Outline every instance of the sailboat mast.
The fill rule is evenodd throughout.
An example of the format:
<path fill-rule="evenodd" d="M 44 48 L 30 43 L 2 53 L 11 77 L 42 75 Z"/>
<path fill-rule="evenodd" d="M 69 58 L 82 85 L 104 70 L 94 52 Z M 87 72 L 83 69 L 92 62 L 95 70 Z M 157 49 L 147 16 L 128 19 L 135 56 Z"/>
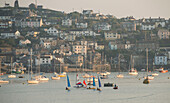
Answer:
<path fill-rule="evenodd" d="M 0 61 L 0 76 L 1 74 L 1 59 Z"/>
<path fill-rule="evenodd" d="M 119 73 L 120 71 L 120 52 L 118 57 L 119 61 Z"/>
<path fill-rule="evenodd" d="M 12 62 L 13 58 L 11 56 L 11 75 L 12 73 Z"/>
<path fill-rule="evenodd" d="M 31 50 L 31 56 L 30 60 L 31 66 L 30 64 L 31 72 L 31 80 L 32 78 L 32 47 Z"/>
<path fill-rule="evenodd" d="M 148 75 L 148 48 L 146 48 L 146 52 L 147 58 L 147 77 Z"/>

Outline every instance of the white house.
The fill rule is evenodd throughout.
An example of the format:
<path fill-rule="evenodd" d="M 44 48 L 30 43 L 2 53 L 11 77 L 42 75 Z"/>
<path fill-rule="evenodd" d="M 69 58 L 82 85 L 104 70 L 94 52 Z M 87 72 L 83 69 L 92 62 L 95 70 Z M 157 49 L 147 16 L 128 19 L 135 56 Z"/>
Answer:
<path fill-rule="evenodd" d="M 36 66 L 37 65 L 40 65 L 49 64 L 50 66 L 51 62 L 52 58 L 53 60 L 52 55 L 41 55 L 40 58 L 36 58 L 35 61 Z"/>
<path fill-rule="evenodd" d="M 62 21 L 62 25 L 65 26 L 72 26 L 72 20 L 70 19 L 63 19 Z"/>
<path fill-rule="evenodd" d="M 141 30 L 152 30 L 156 28 L 155 23 L 142 23 L 141 27 L 142 25 Z"/>
<path fill-rule="evenodd" d="M 49 34 L 54 35 L 58 35 L 59 32 L 55 27 L 51 27 L 48 29 L 43 30 Z"/>
<path fill-rule="evenodd" d="M 89 30 L 85 30 L 83 31 L 70 31 L 70 34 L 76 35 L 77 37 L 84 36 L 99 36 L 101 34 L 97 34 L 94 32 Z"/>
<path fill-rule="evenodd" d="M 167 65 L 167 56 L 166 56 L 162 54 L 163 55 L 159 55 L 155 56 L 155 65 Z"/>
<path fill-rule="evenodd" d="M 51 42 L 47 41 L 46 41 L 44 42 L 43 43 L 43 47 L 47 49 L 51 48 Z"/>
<path fill-rule="evenodd" d="M 89 15 L 93 14 L 93 10 L 83 10 L 83 15 Z"/>
<path fill-rule="evenodd" d="M 20 32 L 18 31 L 5 31 L 0 33 L 0 38 L 13 38 L 18 39 L 16 38 L 20 37 Z"/>
<path fill-rule="evenodd" d="M 105 32 L 104 35 L 105 39 L 108 40 L 113 40 L 120 39 L 120 34 L 116 33 Z"/>
<path fill-rule="evenodd" d="M 2 22 L 0 19 L 0 28 L 7 28 L 12 27 L 12 21 L 3 20 Z"/>
<path fill-rule="evenodd" d="M 88 26 L 89 25 L 85 22 L 78 22 L 77 24 L 76 22 L 76 27 L 79 28 L 87 28 Z"/>
<path fill-rule="evenodd" d="M 18 24 L 15 26 L 19 26 L 23 28 L 28 27 L 41 27 L 43 25 L 42 18 L 31 18 L 27 19 L 23 19 L 19 21 L 16 22 L 19 22 L 15 24 Z"/>
<path fill-rule="evenodd" d="M 24 45 L 31 44 L 31 41 L 27 39 L 25 40 L 21 40 L 19 41 L 19 45 Z"/>
<path fill-rule="evenodd" d="M 107 31 L 111 29 L 111 25 L 107 23 L 98 23 L 94 25 L 94 29 L 97 30 L 102 30 Z"/>

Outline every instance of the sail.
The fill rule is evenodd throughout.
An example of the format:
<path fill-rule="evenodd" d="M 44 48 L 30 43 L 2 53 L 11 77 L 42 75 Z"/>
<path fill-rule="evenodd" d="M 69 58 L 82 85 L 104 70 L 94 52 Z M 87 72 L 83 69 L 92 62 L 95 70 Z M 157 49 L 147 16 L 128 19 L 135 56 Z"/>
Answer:
<path fill-rule="evenodd" d="M 67 83 L 68 87 L 71 87 L 68 75 L 67 76 Z"/>
<path fill-rule="evenodd" d="M 77 79 L 76 77 L 77 81 L 79 81 L 79 78 L 77 73 Z"/>
<path fill-rule="evenodd" d="M 93 76 L 93 86 L 97 86 L 95 84 L 95 78 Z"/>
<path fill-rule="evenodd" d="M 87 86 L 86 82 L 85 81 L 84 79 L 83 84 Z"/>
<path fill-rule="evenodd" d="M 101 87 L 101 84 L 99 76 L 98 79 L 99 87 Z"/>

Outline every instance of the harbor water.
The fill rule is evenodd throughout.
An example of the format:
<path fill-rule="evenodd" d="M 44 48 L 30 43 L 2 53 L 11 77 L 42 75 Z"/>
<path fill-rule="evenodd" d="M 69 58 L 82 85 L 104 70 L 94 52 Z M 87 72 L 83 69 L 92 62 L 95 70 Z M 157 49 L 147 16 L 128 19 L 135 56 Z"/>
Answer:
<path fill-rule="evenodd" d="M 61 80 L 51 80 L 52 73 L 46 73 L 45 75 L 51 79 L 47 82 L 42 82 L 38 84 L 34 85 L 27 84 L 27 78 L 28 80 L 27 74 L 25 74 L 25 78 L 19 78 L 9 79 L 9 84 L 0 84 L 1 85 L 0 90 L 0 103 L 170 103 L 170 79 L 167 78 L 170 77 L 170 73 L 160 74 L 153 79 L 155 80 L 151 80 L 149 84 L 143 84 L 143 76 L 146 74 L 141 72 L 138 76 L 130 76 L 127 72 L 123 72 L 124 78 L 117 78 L 116 75 L 119 74 L 114 72 L 110 74 L 108 79 L 103 79 L 101 80 L 102 86 L 102 91 L 100 92 L 96 90 L 89 90 L 85 88 L 74 88 L 76 77 L 76 73 L 68 73 L 70 79 L 71 85 L 72 86 L 70 91 L 66 91 L 65 89 L 66 85 L 66 79 L 65 77 L 60 79 Z M 108 83 L 109 82 L 118 85 L 119 89 L 115 90 L 111 87 L 103 87 L 104 83 Z M 81 81 L 85 80 L 82 77 L 83 73 L 79 73 L 79 77 Z M 90 73 L 95 75 L 97 77 L 97 73 Z M 7 75 L 4 75 L 3 78 L 7 78 Z M 95 84 L 98 85 L 98 83 Z"/>

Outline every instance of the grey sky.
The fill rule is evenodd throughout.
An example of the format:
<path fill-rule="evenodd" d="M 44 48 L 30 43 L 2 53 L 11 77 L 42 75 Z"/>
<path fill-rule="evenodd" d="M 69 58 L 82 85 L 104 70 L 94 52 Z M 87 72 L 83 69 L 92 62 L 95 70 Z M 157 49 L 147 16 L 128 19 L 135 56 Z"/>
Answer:
<path fill-rule="evenodd" d="M 61 11 L 70 12 L 74 10 L 79 12 L 84 9 L 90 9 L 94 10 L 95 13 L 99 12 L 105 14 L 111 14 L 119 18 L 122 17 L 130 16 L 134 16 L 135 18 L 152 17 L 161 17 L 170 18 L 170 0 L 37 0 L 38 4 L 40 4 L 44 6 L 44 8 L 47 8 L 56 10 Z M 24 6 L 28 7 L 29 4 L 33 2 L 34 4 L 35 0 L 17 0 L 19 1 L 19 5 L 23 7 Z M 14 5 L 14 1 L 16 0 L 0 0 L 0 5 L 1 7 L 4 6 L 5 1 L 11 5 L 12 6 Z"/>

